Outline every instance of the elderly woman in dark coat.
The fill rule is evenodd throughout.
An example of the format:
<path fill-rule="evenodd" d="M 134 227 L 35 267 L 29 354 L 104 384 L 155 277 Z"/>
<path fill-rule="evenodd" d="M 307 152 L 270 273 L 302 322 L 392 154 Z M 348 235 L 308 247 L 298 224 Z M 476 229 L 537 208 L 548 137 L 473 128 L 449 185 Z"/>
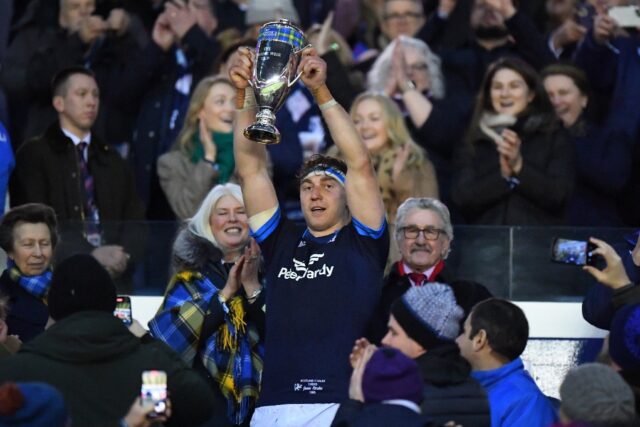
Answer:
<path fill-rule="evenodd" d="M 58 240 L 56 216 L 52 208 L 37 202 L 16 207 L 7 212 L 0 223 L 0 246 L 8 255 L 7 267 L 0 277 L 0 293 L 8 298 L 9 312 L 6 318 L 7 334 L 16 335 L 24 342 L 29 341 L 44 330 L 48 319 L 46 300 L 52 275 L 51 264 L 54 249 Z"/>

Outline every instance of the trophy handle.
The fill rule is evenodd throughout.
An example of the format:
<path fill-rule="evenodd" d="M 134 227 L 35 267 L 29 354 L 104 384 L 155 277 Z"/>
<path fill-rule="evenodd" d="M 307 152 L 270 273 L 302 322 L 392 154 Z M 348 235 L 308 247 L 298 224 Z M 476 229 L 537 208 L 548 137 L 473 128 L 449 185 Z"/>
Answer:
<path fill-rule="evenodd" d="M 292 81 L 288 82 L 288 87 L 291 87 L 298 81 L 302 74 L 302 72 L 299 72 L 296 76 Z"/>
<path fill-rule="evenodd" d="M 295 77 L 293 80 L 288 82 L 288 87 L 292 87 L 300 78 L 302 74 L 302 72 L 299 72 Z M 311 44 L 307 44 L 307 45 L 295 52 L 294 51 L 294 55 L 301 55 L 302 52 L 306 49 L 313 46 Z"/>

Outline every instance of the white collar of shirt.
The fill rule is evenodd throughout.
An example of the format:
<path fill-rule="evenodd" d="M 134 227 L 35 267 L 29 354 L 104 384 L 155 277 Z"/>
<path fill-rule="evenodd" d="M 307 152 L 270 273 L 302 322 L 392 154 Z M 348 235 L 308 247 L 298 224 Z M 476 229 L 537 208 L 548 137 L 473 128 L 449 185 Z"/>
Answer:
<path fill-rule="evenodd" d="M 427 279 L 430 277 L 434 270 L 437 264 L 422 273 L 427 277 Z M 409 275 L 407 274 L 414 272 L 404 261 L 403 263 L 403 267 L 405 274 Z M 410 281 L 414 287 L 416 284 L 410 279 Z"/>
<path fill-rule="evenodd" d="M 83 150 L 83 157 L 85 161 L 88 159 L 88 146 L 90 145 L 91 141 L 91 132 L 89 132 L 82 138 L 80 138 L 64 128 L 61 128 L 62 132 L 69 138 L 70 138 L 76 148 L 81 142 L 85 142 L 87 143 L 87 147 Z"/>
<path fill-rule="evenodd" d="M 75 135 L 69 131 L 63 128 L 61 128 L 62 132 L 68 137 L 69 137 L 76 146 L 80 143 L 82 142 L 86 142 L 88 144 L 92 143 L 91 142 L 91 132 L 89 132 L 82 138 L 80 138 Z"/>
<path fill-rule="evenodd" d="M 421 414 L 421 410 L 419 406 L 414 402 L 409 400 L 401 399 L 391 399 L 389 400 L 385 400 L 380 403 L 384 404 L 388 404 L 393 405 L 403 406 L 419 414 Z"/>

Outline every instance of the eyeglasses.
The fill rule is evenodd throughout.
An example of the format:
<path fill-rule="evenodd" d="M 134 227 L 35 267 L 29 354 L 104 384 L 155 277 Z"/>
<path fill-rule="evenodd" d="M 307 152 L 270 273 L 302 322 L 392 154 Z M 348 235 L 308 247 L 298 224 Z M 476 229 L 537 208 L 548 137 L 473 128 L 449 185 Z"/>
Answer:
<path fill-rule="evenodd" d="M 384 16 L 385 21 L 386 20 L 393 20 L 412 19 L 418 19 L 422 17 L 423 15 L 419 13 L 413 12 L 406 12 L 404 13 L 392 13 Z"/>
<path fill-rule="evenodd" d="M 425 239 L 433 241 L 438 239 L 442 233 L 445 233 L 445 230 L 433 227 L 429 227 L 422 229 L 415 226 L 407 226 L 401 228 L 402 231 L 405 238 L 410 239 L 417 239 L 420 233 L 423 233 Z"/>

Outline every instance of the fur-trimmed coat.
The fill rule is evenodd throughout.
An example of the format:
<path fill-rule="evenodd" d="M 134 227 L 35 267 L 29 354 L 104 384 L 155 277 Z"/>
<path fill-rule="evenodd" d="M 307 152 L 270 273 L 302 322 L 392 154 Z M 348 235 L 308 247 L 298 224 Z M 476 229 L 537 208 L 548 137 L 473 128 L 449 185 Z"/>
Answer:
<path fill-rule="evenodd" d="M 264 293 L 260 294 L 256 301 L 249 303 L 242 287 L 236 295 L 225 302 L 218 293 L 227 283 L 229 267 L 222 262 L 223 253 L 209 241 L 192 233 L 188 228 L 183 228 L 177 235 L 173 249 L 173 277 L 167 288 L 164 300 L 157 314 L 149 323 L 150 330 L 155 337 L 162 340 L 175 350 L 185 362 L 206 378 L 214 393 L 215 417 L 210 421 L 217 426 L 232 426 L 241 409 L 246 406 L 248 412 L 241 425 L 248 426 L 259 389 L 262 366 L 262 347 L 260 343 L 264 338 Z M 242 405 L 228 395 L 229 386 L 242 396 Z M 228 412 L 230 402 L 234 403 L 233 415 Z M 238 364 L 238 360 L 245 361 L 250 359 L 249 370 L 245 363 Z"/>
<path fill-rule="evenodd" d="M 194 234 L 185 227 L 178 234 L 174 242 L 173 251 L 172 269 L 174 274 L 186 271 L 192 271 L 201 273 L 209 278 L 216 286 L 220 290 L 225 286 L 228 275 L 228 268 L 225 267 L 222 261 L 223 255 L 222 251 L 207 240 Z M 264 337 L 264 312 L 262 308 L 265 302 L 265 293 L 262 293 L 251 307 L 258 310 L 250 310 L 249 315 L 255 314 L 255 320 L 260 336 Z M 209 327 L 215 329 L 216 325 L 206 323 L 212 319 L 206 318 L 204 328 Z M 241 287 L 239 293 L 244 295 L 244 291 Z"/>

